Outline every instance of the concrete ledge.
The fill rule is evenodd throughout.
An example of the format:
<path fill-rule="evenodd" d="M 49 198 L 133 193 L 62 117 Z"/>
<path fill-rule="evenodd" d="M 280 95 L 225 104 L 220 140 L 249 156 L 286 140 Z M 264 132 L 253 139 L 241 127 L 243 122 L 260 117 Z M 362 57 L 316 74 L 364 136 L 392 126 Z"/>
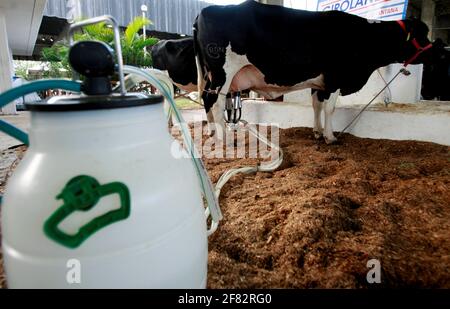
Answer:
<path fill-rule="evenodd" d="M 364 112 L 359 119 L 347 132 L 358 137 L 397 140 L 412 140 L 432 142 L 450 146 L 450 102 L 424 102 L 414 104 L 397 104 L 393 103 L 386 107 L 382 104 L 377 103 Z M 243 104 L 243 118 L 250 123 L 268 123 L 277 124 L 280 128 L 303 127 L 313 127 L 313 107 L 308 103 L 271 102 L 251 100 L 245 100 Z M 359 112 L 363 105 L 342 105 L 338 102 L 333 119 L 333 127 L 335 131 L 341 131 Z"/>

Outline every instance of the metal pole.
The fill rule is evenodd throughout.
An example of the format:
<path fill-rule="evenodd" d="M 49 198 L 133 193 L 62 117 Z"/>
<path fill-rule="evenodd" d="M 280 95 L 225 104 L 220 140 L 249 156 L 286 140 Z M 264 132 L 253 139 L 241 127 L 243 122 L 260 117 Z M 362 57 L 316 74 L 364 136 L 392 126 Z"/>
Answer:
<path fill-rule="evenodd" d="M 141 6 L 142 16 L 144 20 L 146 17 L 146 13 L 148 9 L 146 5 L 144 4 Z M 145 41 L 146 37 L 146 25 L 144 25 L 143 28 L 143 38 Z M 144 49 L 144 56 L 146 53 L 146 49 L 144 46 L 143 51 Z"/>
<path fill-rule="evenodd" d="M 379 95 L 383 93 L 385 89 L 389 87 L 392 82 L 402 73 L 406 76 L 410 75 L 411 73 L 404 68 L 403 68 L 399 70 L 399 71 L 375 96 L 369 101 L 369 103 L 364 106 L 360 111 L 352 120 L 338 135 L 339 138 L 347 129 L 351 127 L 351 126 L 359 117 L 375 100 Z"/>

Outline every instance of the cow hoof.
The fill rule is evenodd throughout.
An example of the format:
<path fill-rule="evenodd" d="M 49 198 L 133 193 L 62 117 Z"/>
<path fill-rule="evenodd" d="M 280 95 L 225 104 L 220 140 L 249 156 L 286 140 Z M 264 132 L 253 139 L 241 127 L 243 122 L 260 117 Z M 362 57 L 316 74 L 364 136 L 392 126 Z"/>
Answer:
<path fill-rule="evenodd" d="M 314 133 L 314 138 L 318 140 L 322 138 L 323 136 L 322 132 L 318 131 L 316 131 L 312 132 Z"/>
<path fill-rule="evenodd" d="M 324 137 L 326 144 L 329 145 L 336 144 L 338 140 L 336 140 L 338 139 L 334 137 L 330 138 Z"/>

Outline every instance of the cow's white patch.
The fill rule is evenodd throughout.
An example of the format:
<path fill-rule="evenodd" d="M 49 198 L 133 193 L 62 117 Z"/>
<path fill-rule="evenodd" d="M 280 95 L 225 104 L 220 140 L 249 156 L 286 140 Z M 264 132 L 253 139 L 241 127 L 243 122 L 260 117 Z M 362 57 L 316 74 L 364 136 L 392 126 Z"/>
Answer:
<path fill-rule="evenodd" d="M 214 103 L 210 111 L 211 115 L 208 115 L 208 119 L 213 119 L 216 127 L 216 133 L 215 135 L 218 140 L 225 140 L 225 132 L 224 109 L 225 105 L 226 95 L 230 90 L 231 85 L 234 78 L 239 71 L 246 66 L 250 64 L 246 55 L 240 55 L 232 51 L 231 44 L 229 44 L 226 49 L 225 58 L 225 62 L 223 68 L 225 72 L 225 82 L 218 97 L 217 102 Z"/>
<path fill-rule="evenodd" d="M 340 89 L 339 89 L 334 93 L 333 93 L 325 103 L 325 108 L 324 106 L 325 114 L 325 125 L 323 134 L 326 142 L 328 144 L 334 143 L 337 139 L 335 137 L 333 133 L 332 120 L 332 118 L 338 98 L 340 94 Z"/>
<path fill-rule="evenodd" d="M 314 128 L 313 130 L 315 138 L 318 139 L 322 137 L 323 131 L 322 123 L 321 119 L 323 106 L 323 102 L 322 102 L 318 99 L 317 92 L 315 92 L 312 96 L 312 103 L 314 111 Z"/>
<path fill-rule="evenodd" d="M 244 68 L 251 65 L 246 55 L 240 55 L 232 51 L 231 45 L 230 43 L 226 49 L 225 59 L 225 63 L 223 68 L 226 74 L 226 81 L 225 86 L 229 82 L 228 88 L 231 86 L 232 82 L 237 78 L 237 74 Z M 224 90 L 230 90 L 226 89 Z M 246 89 L 241 89 L 244 90 Z"/>

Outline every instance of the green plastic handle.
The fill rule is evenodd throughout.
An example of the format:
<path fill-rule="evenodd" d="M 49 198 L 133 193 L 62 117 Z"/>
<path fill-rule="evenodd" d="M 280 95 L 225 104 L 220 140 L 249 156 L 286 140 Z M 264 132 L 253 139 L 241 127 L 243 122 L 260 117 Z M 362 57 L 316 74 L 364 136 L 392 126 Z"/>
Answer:
<path fill-rule="evenodd" d="M 128 218 L 130 214 L 130 194 L 128 188 L 125 184 L 118 182 L 114 182 L 102 185 L 94 178 L 90 176 L 81 175 L 71 179 L 66 185 L 60 194 L 55 198 L 64 200 L 64 204 L 59 208 L 48 218 L 44 224 L 44 232 L 48 237 L 61 245 L 70 248 L 77 248 L 87 239 L 101 229 L 111 224 Z M 111 211 L 94 219 L 85 225 L 81 227 L 77 233 L 73 235 L 68 234 L 60 230 L 58 225 L 74 212 L 79 211 L 85 212 L 91 210 L 98 202 L 103 197 L 112 194 L 119 194 L 121 206 L 119 209 Z"/>

